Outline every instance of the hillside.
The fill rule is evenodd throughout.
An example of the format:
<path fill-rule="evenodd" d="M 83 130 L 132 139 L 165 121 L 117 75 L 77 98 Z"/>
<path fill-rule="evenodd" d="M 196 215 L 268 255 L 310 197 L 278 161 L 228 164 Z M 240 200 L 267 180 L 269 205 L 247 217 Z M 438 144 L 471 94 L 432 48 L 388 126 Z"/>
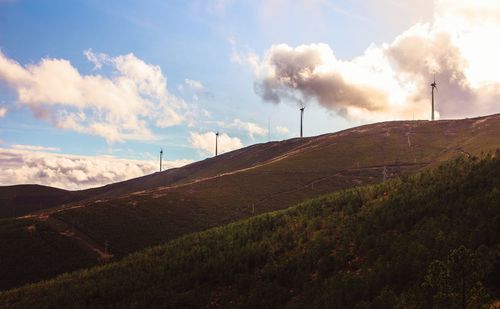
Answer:
<path fill-rule="evenodd" d="M 0 233 L 1 237 L 0 244 L 0 263 L 1 267 L 0 274 L 0 290 L 19 285 L 20 281 L 19 278 L 22 278 L 24 282 L 38 281 L 42 278 L 47 278 L 51 277 L 56 273 L 62 273 L 71 271 L 79 268 L 92 266 L 96 264 L 94 256 L 79 246 L 73 241 L 64 236 L 45 223 L 32 220 L 10 220 L 4 219 L 0 221 Z"/>
<path fill-rule="evenodd" d="M 173 183 L 155 188 L 81 203 L 66 210 L 61 209 L 53 213 L 53 217 L 66 221 L 84 231 L 93 238 L 102 241 L 108 240 L 115 255 L 122 256 L 139 249 L 175 238 L 187 233 L 221 225 L 257 214 L 286 208 L 306 199 L 341 189 L 382 181 L 384 168 L 388 177 L 416 172 L 439 164 L 456 156 L 474 154 L 496 149 L 500 143 L 500 117 L 497 115 L 485 118 L 431 122 L 421 121 L 411 122 L 392 122 L 369 125 L 322 136 L 256 145 L 204 161 L 204 167 Z"/>
<path fill-rule="evenodd" d="M 108 198 L 168 185 L 183 183 L 244 169 L 272 160 L 302 146 L 307 143 L 307 139 L 293 139 L 284 141 L 253 145 L 218 156 L 189 164 L 180 168 L 174 168 L 144 176 L 95 188 L 76 191 L 71 191 L 39 185 L 26 185 L 0 186 L 0 218 L 15 217 L 22 216 L 26 214 L 80 201 L 93 201 L 103 198 Z"/>
<path fill-rule="evenodd" d="M 103 187 L 79 192 L 85 194 L 85 199 L 16 219 L 21 220 L 32 220 L 45 224 L 74 241 L 79 248 L 90 250 L 97 262 L 102 259 L 106 247 L 116 260 L 132 252 L 176 238 L 186 234 L 204 230 L 263 213 L 287 208 L 303 200 L 339 190 L 382 181 L 384 168 L 388 178 L 413 173 L 430 168 L 454 157 L 480 153 L 497 148 L 500 143 L 500 115 L 494 115 L 481 118 L 430 122 L 426 121 L 403 121 L 372 124 L 321 136 L 258 144 L 179 168 Z M 4 275 L 16 286 L 30 281 L 10 270 Z M 17 247 L 9 252 L 8 258 L 22 262 L 23 250 Z M 39 279 L 48 278 L 40 274 Z M 54 253 L 51 258 L 59 259 Z M 53 275 L 60 273 L 54 269 Z"/>
<path fill-rule="evenodd" d="M 482 160 L 462 158 L 414 176 L 409 176 L 375 185 L 346 190 L 311 200 L 289 209 L 257 216 L 246 220 L 186 236 L 132 255 L 118 262 L 61 276 L 52 280 L 0 293 L 0 306 L 12 308 L 41 307 L 210 307 L 219 306 L 242 307 L 285 307 L 380 308 L 400 307 L 411 308 L 446 307 L 453 308 L 465 305 L 474 309 L 500 296 L 500 190 L 500 158 L 488 157 Z"/>
<path fill-rule="evenodd" d="M 78 201 L 84 199 L 85 195 L 78 191 L 74 192 L 40 185 L 15 185 L 11 186 L 0 186 L 0 218 L 16 217 L 25 215 L 29 213 L 55 207 L 67 203 Z"/>

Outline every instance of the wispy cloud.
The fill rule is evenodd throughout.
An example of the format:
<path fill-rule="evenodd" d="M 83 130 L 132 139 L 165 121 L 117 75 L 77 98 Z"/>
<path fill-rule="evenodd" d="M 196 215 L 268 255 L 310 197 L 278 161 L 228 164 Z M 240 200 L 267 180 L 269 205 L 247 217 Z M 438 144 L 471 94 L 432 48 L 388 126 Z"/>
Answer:
<path fill-rule="evenodd" d="M 60 148 L 54 147 L 49 147 L 34 145 L 12 144 L 14 145 L 9 146 L 14 149 L 32 151 L 43 151 L 54 152 L 60 151 Z"/>

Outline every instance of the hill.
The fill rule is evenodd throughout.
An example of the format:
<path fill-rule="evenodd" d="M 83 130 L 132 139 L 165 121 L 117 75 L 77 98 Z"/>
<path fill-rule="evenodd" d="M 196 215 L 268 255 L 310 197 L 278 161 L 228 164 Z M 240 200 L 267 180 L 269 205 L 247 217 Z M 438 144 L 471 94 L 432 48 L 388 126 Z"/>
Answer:
<path fill-rule="evenodd" d="M 134 192 L 146 190 L 168 185 L 183 183 L 245 169 L 276 158 L 296 149 L 308 142 L 304 139 L 292 139 L 285 141 L 254 145 L 212 158 L 192 163 L 179 168 L 174 168 L 144 176 L 95 188 L 75 191 L 71 191 L 39 185 L 24 185 L 0 186 L 0 218 L 17 217 L 42 210 L 80 201 L 93 201 L 101 199 L 114 197 Z"/>
<path fill-rule="evenodd" d="M 25 215 L 29 213 L 46 209 L 62 205 L 63 204 L 77 201 L 86 197 L 78 191 L 74 192 L 46 186 L 36 185 L 14 185 L 12 186 L 0 186 L 0 218 L 16 217 Z"/>
<path fill-rule="evenodd" d="M 68 272 L 77 269 L 92 266 L 96 264 L 96 260 L 93 254 L 56 230 L 45 222 L 41 222 L 27 219 L 23 220 L 18 220 L 0 219 L 0 233 L 1 237 L 0 242 L 0 291 L 27 282 L 35 282 L 41 279 L 53 277 L 56 274 Z"/>
<path fill-rule="evenodd" d="M 35 213 L 15 220 L 32 220 L 48 226 L 76 243 L 79 248 L 88 250 L 94 255 L 95 263 L 112 255 L 115 260 L 146 247 L 159 244 L 186 234 L 222 225 L 259 214 L 286 208 L 306 199 L 343 189 L 382 181 L 385 169 L 388 178 L 413 173 L 433 167 L 456 156 L 468 156 L 497 148 L 500 143 L 500 115 L 470 119 L 434 121 L 403 121 L 372 124 L 321 136 L 258 144 L 179 168 L 99 188 L 83 191 L 85 199 Z M 21 263 L 24 251 L 16 247 L 8 252 L 5 256 Z M 24 277 L 9 271 L 5 275 L 18 285 L 29 282 Z M 51 258 L 59 259 L 54 253 Z M 40 275 L 39 279 L 48 278 Z"/>
<path fill-rule="evenodd" d="M 286 307 L 381 308 L 399 307 L 412 308 L 445 307 L 479 307 L 500 296 L 500 235 L 498 227 L 500 219 L 500 159 L 496 156 L 481 160 L 460 158 L 435 169 L 374 185 L 345 190 L 308 201 L 289 209 L 265 214 L 235 223 L 182 237 L 162 245 L 132 255 L 118 262 L 57 277 L 52 280 L 0 293 L 0 305 L 13 308 L 38 307 L 208 307 L 218 306 L 245 307 Z"/>
<path fill-rule="evenodd" d="M 387 177 L 412 173 L 435 166 L 456 156 L 475 154 L 495 149 L 500 143 L 500 117 L 497 115 L 485 118 L 431 122 L 424 121 L 392 122 L 369 125 L 322 136 L 256 145 L 203 161 L 202 168 L 186 167 L 192 170 L 188 175 L 169 184 L 145 190 L 84 202 L 46 214 L 69 223 L 102 243 L 107 240 L 113 253 L 119 257 L 150 245 L 158 244 L 185 234 L 228 223 L 257 214 L 286 208 L 306 199 L 338 190 L 382 181 L 385 168 Z"/>

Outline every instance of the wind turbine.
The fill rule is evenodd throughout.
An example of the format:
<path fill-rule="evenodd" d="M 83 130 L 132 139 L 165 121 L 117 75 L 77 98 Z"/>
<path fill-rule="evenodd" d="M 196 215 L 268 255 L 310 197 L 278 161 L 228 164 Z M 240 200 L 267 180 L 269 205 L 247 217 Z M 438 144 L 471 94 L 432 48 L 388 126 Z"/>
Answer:
<path fill-rule="evenodd" d="M 432 107 L 431 120 L 433 121 L 435 120 L 434 113 L 434 92 L 435 88 L 437 91 L 437 84 L 435 80 L 435 76 L 434 75 L 434 79 L 433 83 L 430 84 L 431 88 L 432 102 Z"/>
<path fill-rule="evenodd" d="M 161 147 L 160 150 L 161 148 L 160 153 L 160 173 L 162 170 L 162 161 L 163 151 Z"/>
<path fill-rule="evenodd" d="M 305 107 L 303 105 L 300 109 L 301 113 L 300 122 L 300 137 L 303 137 L 303 116 Z"/>
<path fill-rule="evenodd" d="M 219 133 L 218 130 L 215 134 L 216 136 L 215 151 L 215 156 L 219 155 L 218 154 L 218 139 Z"/>

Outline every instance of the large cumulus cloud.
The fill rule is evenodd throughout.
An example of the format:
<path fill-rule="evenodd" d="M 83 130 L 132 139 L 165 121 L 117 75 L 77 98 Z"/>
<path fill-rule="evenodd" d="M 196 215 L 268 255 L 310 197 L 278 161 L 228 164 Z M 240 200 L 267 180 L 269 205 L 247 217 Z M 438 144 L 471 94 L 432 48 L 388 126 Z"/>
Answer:
<path fill-rule="evenodd" d="M 89 50 L 83 54 L 95 65 L 94 72 L 102 72 L 83 76 L 68 60 L 62 59 L 45 58 L 34 64 L 22 65 L 0 51 L 0 80 L 6 82 L 17 94 L 17 102 L 31 109 L 36 117 L 49 121 L 59 128 L 100 136 L 111 142 L 130 140 L 152 140 L 156 138 L 151 130 L 151 124 L 160 127 L 167 127 L 189 121 L 189 117 L 195 112 L 185 101 L 170 94 L 167 89 L 167 81 L 159 66 L 149 64 L 132 54 L 111 57 L 105 54 L 97 54 Z"/>
<path fill-rule="evenodd" d="M 417 24 L 395 38 L 393 42 L 380 45 L 372 45 L 360 56 L 347 61 L 338 59 L 328 44 L 312 44 L 293 47 L 284 44 L 272 45 L 261 60 L 256 54 L 243 55 L 234 53 L 232 57 L 233 61 L 244 61 L 253 67 L 256 75 L 255 91 L 263 100 L 275 103 L 294 102 L 303 105 L 313 101 L 330 110 L 350 118 L 378 119 L 415 117 L 428 120 L 430 113 L 430 84 L 435 74 L 438 84 L 437 109 L 441 117 L 458 117 L 478 115 L 500 111 L 499 101 L 500 97 L 500 41 L 497 36 L 500 31 L 500 2 L 488 0 L 468 1 L 438 0 L 432 22 Z"/>

